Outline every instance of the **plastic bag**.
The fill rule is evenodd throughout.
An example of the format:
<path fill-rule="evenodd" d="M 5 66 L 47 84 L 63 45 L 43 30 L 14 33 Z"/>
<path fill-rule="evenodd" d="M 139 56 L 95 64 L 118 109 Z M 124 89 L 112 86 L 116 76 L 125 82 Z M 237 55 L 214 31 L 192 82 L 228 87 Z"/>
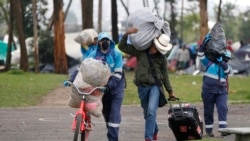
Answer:
<path fill-rule="evenodd" d="M 144 50 L 148 48 L 149 48 L 152 43 L 152 40 L 157 37 L 161 35 L 160 34 L 164 33 L 168 35 L 170 37 L 171 31 L 170 33 L 169 23 L 165 21 L 160 17 L 152 13 L 149 8 L 145 8 L 138 10 L 131 14 L 130 15 L 128 18 L 128 28 L 131 27 L 133 27 L 138 28 L 138 32 L 133 34 L 131 34 L 130 33 L 129 38 L 134 47 L 138 50 Z"/>
<path fill-rule="evenodd" d="M 205 48 L 205 54 L 211 62 L 216 62 L 216 58 L 217 58 L 224 55 L 226 52 L 226 37 L 223 29 L 221 24 L 217 22 L 212 28 L 210 33 L 211 39 L 207 44 Z"/>

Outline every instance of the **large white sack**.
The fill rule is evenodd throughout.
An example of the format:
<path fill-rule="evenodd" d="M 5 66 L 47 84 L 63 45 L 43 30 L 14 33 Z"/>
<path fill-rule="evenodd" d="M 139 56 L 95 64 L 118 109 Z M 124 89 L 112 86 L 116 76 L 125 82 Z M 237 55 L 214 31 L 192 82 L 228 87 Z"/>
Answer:
<path fill-rule="evenodd" d="M 84 30 L 80 32 L 80 33 L 77 37 L 76 36 L 74 40 L 78 43 L 84 46 L 87 46 L 93 43 L 94 42 L 94 38 L 98 36 L 98 33 L 94 30 L 96 29 L 84 29 Z"/>
<path fill-rule="evenodd" d="M 84 81 L 94 87 L 103 86 L 107 83 L 111 74 L 110 70 L 107 64 L 104 64 L 101 60 L 97 60 L 92 58 L 88 58 L 83 61 L 82 62 L 80 67 L 80 71 L 82 74 L 83 81 Z"/>
<path fill-rule="evenodd" d="M 96 91 L 91 94 L 92 95 L 87 95 L 85 98 L 85 110 L 91 114 L 92 115 L 96 117 L 100 117 L 102 114 L 102 107 L 103 109 L 102 100 L 103 92 L 99 91 Z M 82 95 L 77 92 L 76 88 L 72 87 L 70 91 L 70 97 L 68 101 L 68 106 L 72 107 L 73 108 L 80 108 L 80 104 L 82 99 Z M 73 83 L 77 86 L 76 87 L 85 92 L 87 92 L 91 91 L 93 87 L 92 87 L 88 84 L 82 80 L 82 76 L 80 71 L 79 71 Z"/>
<path fill-rule="evenodd" d="M 129 36 L 130 41 L 134 47 L 138 50 L 144 50 L 148 48 L 149 48 L 152 43 L 152 40 L 160 36 L 161 33 L 165 33 L 166 34 L 170 37 L 171 31 L 170 33 L 169 23 L 165 21 L 160 17 L 151 12 L 151 10 L 150 9 L 145 7 L 145 8 L 140 9 L 131 14 L 130 15 L 128 18 L 128 28 L 133 27 L 137 28 L 139 32 L 131 34 Z"/>
<path fill-rule="evenodd" d="M 80 103 L 82 98 L 82 95 L 78 94 L 77 90 L 76 89 L 72 87 L 70 91 L 70 95 L 71 94 L 68 102 L 68 106 L 72 107 L 73 108 L 78 108 L 80 107 Z M 73 80 L 73 84 L 75 84 L 77 88 L 85 88 L 90 87 L 90 85 L 83 81 L 81 72 L 79 71 L 74 81 Z"/>

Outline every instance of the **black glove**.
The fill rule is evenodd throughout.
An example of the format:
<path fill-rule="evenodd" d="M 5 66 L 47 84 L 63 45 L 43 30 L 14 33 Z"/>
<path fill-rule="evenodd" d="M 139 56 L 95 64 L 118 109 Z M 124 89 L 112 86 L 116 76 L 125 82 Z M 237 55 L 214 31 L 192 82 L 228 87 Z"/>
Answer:
<path fill-rule="evenodd" d="M 103 86 L 105 87 L 104 93 L 106 93 L 110 92 L 110 89 L 108 85 Z"/>

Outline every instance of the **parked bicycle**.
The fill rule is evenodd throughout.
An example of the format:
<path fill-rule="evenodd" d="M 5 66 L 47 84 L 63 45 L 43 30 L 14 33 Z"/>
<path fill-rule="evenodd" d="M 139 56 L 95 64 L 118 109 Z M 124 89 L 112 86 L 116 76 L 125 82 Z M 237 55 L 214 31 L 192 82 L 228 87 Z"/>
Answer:
<path fill-rule="evenodd" d="M 77 86 L 70 81 L 65 81 L 64 84 L 66 86 L 70 86 L 76 89 L 78 93 L 78 94 L 82 95 L 81 104 L 80 102 L 80 107 L 76 112 L 74 116 L 74 119 L 72 125 L 72 129 L 74 132 L 74 136 L 73 141 L 78 141 L 78 136 L 80 133 L 80 140 L 83 141 L 87 141 L 89 136 L 89 132 L 91 131 L 92 127 L 91 117 L 90 113 L 87 112 L 85 108 L 86 101 L 86 96 L 91 94 L 97 90 L 101 90 L 99 91 L 102 92 L 105 90 L 105 87 L 94 87 L 91 91 L 87 92 L 85 92 L 76 87 Z"/>

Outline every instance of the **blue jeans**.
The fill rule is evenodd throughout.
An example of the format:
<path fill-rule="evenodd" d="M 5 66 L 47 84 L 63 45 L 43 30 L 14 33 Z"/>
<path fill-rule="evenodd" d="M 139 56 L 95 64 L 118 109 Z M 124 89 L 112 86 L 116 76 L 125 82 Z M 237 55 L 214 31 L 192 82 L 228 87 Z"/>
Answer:
<path fill-rule="evenodd" d="M 145 139 L 153 140 L 153 135 L 158 133 L 158 126 L 156 122 L 157 112 L 159 100 L 159 88 L 155 85 L 151 85 L 153 86 L 138 86 L 138 92 L 141 103 L 141 105 L 143 109 L 144 116 L 145 122 Z"/>

